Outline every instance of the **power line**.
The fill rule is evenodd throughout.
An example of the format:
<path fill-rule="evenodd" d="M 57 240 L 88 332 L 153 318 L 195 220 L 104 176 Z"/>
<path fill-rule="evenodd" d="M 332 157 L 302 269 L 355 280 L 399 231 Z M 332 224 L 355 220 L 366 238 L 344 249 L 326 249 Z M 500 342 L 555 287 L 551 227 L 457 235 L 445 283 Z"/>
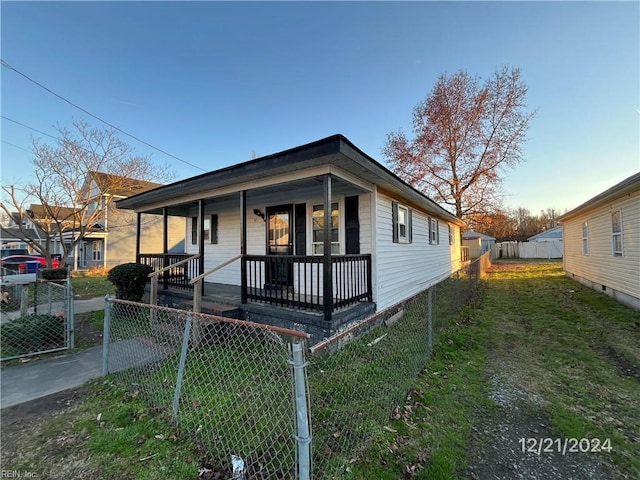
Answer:
<path fill-rule="evenodd" d="M 127 136 L 147 146 L 196 169 L 206 172 L 206 170 L 198 166 L 186 161 L 155 146 L 127 132 L 112 124 L 72 102 L 66 98 L 58 94 L 15 68 L 0 58 L 1 65 L 15 72 L 24 78 L 45 90 L 60 99 L 83 112 Z"/>
<path fill-rule="evenodd" d="M 30 126 L 10 118 L 3 115 L 0 115 L 1 118 L 5 119 L 25 128 L 42 134 L 47 136 L 59 142 L 63 142 L 63 140 L 59 137 L 54 136 Z M 87 153 L 91 155 L 96 153 L 74 142 L 74 146 Z M 20 148 L 22 147 L 17 147 Z"/>
<path fill-rule="evenodd" d="M 19 146 L 12 143 L 8 142 L 4 140 L 1 140 L 2 143 L 9 145 L 16 148 L 24 151 L 28 153 L 33 153 L 31 151 Z"/>
<path fill-rule="evenodd" d="M 24 124 L 13 119 L 9 118 L 4 115 L 0 115 L 0 117 L 23 127 L 42 134 L 56 140 L 59 140 L 59 138 L 47 133 L 37 129 Z"/>

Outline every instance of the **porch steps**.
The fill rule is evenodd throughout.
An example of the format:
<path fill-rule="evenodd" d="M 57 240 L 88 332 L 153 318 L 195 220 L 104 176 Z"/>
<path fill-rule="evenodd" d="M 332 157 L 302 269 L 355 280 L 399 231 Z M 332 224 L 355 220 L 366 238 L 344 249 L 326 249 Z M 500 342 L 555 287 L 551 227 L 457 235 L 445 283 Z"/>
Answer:
<path fill-rule="evenodd" d="M 241 319 L 242 312 L 240 310 L 238 305 L 231 305 L 212 301 L 202 300 L 201 305 L 201 312 L 203 313 L 220 316 L 228 318 Z M 193 300 L 188 300 L 183 303 L 185 309 L 189 310 L 193 309 Z"/>

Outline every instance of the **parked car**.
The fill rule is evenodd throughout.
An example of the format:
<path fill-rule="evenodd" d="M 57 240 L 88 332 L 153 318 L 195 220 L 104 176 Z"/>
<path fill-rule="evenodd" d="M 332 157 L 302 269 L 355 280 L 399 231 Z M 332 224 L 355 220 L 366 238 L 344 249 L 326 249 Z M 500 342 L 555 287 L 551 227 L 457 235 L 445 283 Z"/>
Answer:
<path fill-rule="evenodd" d="M 3 248 L 1 249 L 0 250 L 0 258 L 4 258 L 9 256 L 20 255 L 29 255 L 28 249 L 24 248 Z"/>
<path fill-rule="evenodd" d="M 12 255 L 3 258 L 0 261 L 0 266 L 5 268 L 8 270 L 20 273 L 31 273 L 32 269 L 28 266 L 37 264 L 39 269 L 47 267 L 47 261 L 45 257 L 40 255 Z M 60 260 L 56 258 L 52 258 L 52 268 L 59 268 L 60 264 Z"/>

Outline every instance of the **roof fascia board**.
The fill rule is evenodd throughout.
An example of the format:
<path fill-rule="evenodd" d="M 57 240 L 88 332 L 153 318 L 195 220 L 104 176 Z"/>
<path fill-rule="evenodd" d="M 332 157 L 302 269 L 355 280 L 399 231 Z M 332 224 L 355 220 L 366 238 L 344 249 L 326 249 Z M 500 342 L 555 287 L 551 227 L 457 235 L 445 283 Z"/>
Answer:
<path fill-rule="evenodd" d="M 132 205 L 147 198 L 146 205 L 166 203 L 165 198 L 178 196 L 186 190 L 192 191 L 197 198 L 201 198 L 203 192 L 210 190 L 210 179 L 215 178 L 217 182 L 224 183 L 240 176 L 264 172 L 265 176 L 274 167 L 292 166 L 297 163 L 338 153 L 339 149 L 339 136 L 334 136 L 291 149 L 210 172 L 193 177 L 121 200 L 120 208 L 127 208 L 127 205 Z"/>
<path fill-rule="evenodd" d="M 438 217 L 453 223 L 459 226 L 466 226 L 465 222 L 443 208 L 425 195 L 414 188 L 405 182 L 392 172 L 362 151 L 343 136 L 341 151 L 346 155 L 354 160 L 362 167 L 367 169 L 399 190 L 406 199 L 412 202 L 422 210 L 433 214 Z M 383 187 L 382 190 L 388 193 L 393 193 Z"/>
<path fill-rule="evenodd" d="M 558 217 L 558 221 L 563 222 L 571 218 L 581 214 L 591 209 L 596 208 L 613 200 L 638 190 L 640 186 L 640 173 L 636 173 L 605 191 L 593 197 L 577 207 L 566 213 Z"/>
<path fill-rule="evenodd" d="M 245 190 L 250 191 L 258 188 L 267 187 L 320 175 L 332 173 L 330 165 L 326 164 L 325 165 L 297 170 L 292 172 L 261 178 L 263 179 L 239 183 L 225 187 L 215 189 L 209 192 L 199 192 L 175 198 L 168 201 L 159 201 L 154 203 L 146 204 L 135 211 L 140 213 L 144 213 L 149 210 L 153 210 L 194 202 L 204 198 L 211 199 L 224 196 Z M 118 204 L 118 208 L 121 208 Z"/>
<path fill-rule="evenodd" d="M 366 191 L 373 192 L 375 185 L 363 180 L 348 172 L 342 168 L 334 164 L 329 166 L 329 173 L 330 173 Z"/>

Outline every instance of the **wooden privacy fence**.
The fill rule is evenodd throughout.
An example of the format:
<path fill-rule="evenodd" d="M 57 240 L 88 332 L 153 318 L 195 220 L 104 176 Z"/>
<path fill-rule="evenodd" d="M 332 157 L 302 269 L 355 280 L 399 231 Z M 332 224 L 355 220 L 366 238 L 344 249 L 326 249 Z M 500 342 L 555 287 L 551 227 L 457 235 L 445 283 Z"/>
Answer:
<path fill-rule="evenodd" d="M 493 245 L 491 249 L 491 259 L 508 258 L 531 258 L 548 259 L 563 258 L 563 248 L 561 242 L 501 242 Z"/>

